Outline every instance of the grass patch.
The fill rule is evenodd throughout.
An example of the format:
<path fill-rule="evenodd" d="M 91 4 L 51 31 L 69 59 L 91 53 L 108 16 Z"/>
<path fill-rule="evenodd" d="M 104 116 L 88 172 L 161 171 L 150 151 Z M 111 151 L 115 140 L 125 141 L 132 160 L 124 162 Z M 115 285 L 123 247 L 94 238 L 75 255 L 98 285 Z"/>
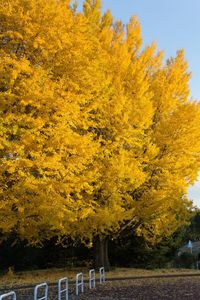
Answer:
<path fill-rule="evenodd" d="M 199 273 L 200 275 L 200 270 L 192 269 L 182 269 L 178 268 L 168 269 L 157 269 L 149 270 L 145 269 L 127 268 L 116 268 L 116 269 L 112 271 L 107 273 L 106 276 L 108 278 L 128 277 L 147 276 L 165 275 L 180 274 L 184 274 Z"/>
<path fill-rule="evenodd" d="M 80 268 L 60 268 L 62 269 L 55 268 L 40 270 L 17 272 L 16 273 L 11 269 L 4 275 L 0 275 L 0 287 L 7 286 L 11 287 L 18 285 L 34 285 L 43 282 L 49 282 L 47 283 L 56 282 L 61 278 L 67 276 L 69 280 L 75 280 L 76 273 L 82 272 L 84 273 L 85 281 L 88 277 L 88 273 L 89 269 L 78 267 Z M 145 276 L 144 277 L 148 276 L 177 274 L 187 274 L 196 273 L 200 274 L 200 270 L 188 269 L 160 269 L 150 270 L 130 268 L 116 268 L 116 269 L 106 273 L 106 278 L 120 278 Z M 98 278 L 98 273 L 96 277 Z"/>

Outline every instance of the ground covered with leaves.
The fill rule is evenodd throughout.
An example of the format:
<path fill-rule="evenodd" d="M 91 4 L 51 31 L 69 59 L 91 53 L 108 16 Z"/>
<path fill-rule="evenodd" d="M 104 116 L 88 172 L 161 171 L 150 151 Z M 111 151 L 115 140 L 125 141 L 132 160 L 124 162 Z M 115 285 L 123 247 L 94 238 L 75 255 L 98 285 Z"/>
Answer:
<path fill-rule="evenodd" d="M 141 299 L 150 300 L 157 299 L 155 300 L 166 299 L 176 299 L 180 300 L 185 299 L 191 299 L 195 300 L 200 299 L 199 278 L 197 277 L 188 277 L 184 278 L 170 278 L 154 279 L 140 279 L 124 281 L 111 282 L 107 282 L 105 286 L 98 287 L 96 290 L 89 292 L 83 296 L 80 297 L 80 299 L 89 300 L 115 300 L 121 299 L 119 300 Z"/>
<path fill-rule="evenodd" d="M 125 300 L 138 299 L 147 300 L 174 299 L 178 300 L 187 299 L 197 300 L 200 299 L 200 291 L 199 276 L 192 277 L 188 276 L 189 277 L 161 278 L 145 278 L 128 280 L 124 280 L 108 281 L 103 285 L 97 285 L 96 289 L 89 290 L 87 284 L 85 287 L 84 294 L 80 294 L 78 298 L 80 300 Z M 17 295 L 17 300 L 29 300 L 33 299 L 33 288 L 28 289 L 21 289 L 16 291 Z M 54 300 L 58 299 L 57 294 L 57 288 L 51 286 L 49 289 L 49 300 Z M 78 300 L 75 296 L 75 286 L 70 284 L 69 293 L 69 300 Z"/>

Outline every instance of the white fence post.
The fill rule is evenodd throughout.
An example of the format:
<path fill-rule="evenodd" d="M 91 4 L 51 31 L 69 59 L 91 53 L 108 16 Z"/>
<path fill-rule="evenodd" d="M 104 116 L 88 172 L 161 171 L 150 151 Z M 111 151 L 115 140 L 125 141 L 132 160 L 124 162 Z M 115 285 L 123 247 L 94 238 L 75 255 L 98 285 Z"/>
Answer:
<path fill-rule="evenodd" d="M 63 299 L 68 300 L 68 278 L 66 277 L 61 279 L 58 281 L 58 300 L 62 300 L 62 294 L 65 293 L 65 298 Z M 62 289 L 62 284 L 65 283 L 65 287 L 66 288 Z"/>
<path fill-rule="evenodd" d="M 34 300 L 47 300 L 48 298 L 47 299 L 48 295 L 48 287 L 47 283 L 44 283 L 40 284 L 36 286 L 35 285 L 34 292 Z M 44 296 L 38 298 L 38 291 L 39 289 L 43 289 L 44 293 Z"/>
<path fill-rule="evenodd" d="M 104 267 L 101 267 L 99 270 L 99 272 L 100 284 L 104 283 L 105 281 L 105 271 Z"/>
<path fill-rule="evenodd" d="M 13 297 L 12 298 L 12 300 L 16 300 L 16 293 L 13 291 L 10 292 L 2 295 L 0 295 L 0 300 L 7 298 Z"/>
<path fill-rule="evenodd" d="M 81 287 L 81 291 L 83 294 L 84 290 L 84 284 L 83 277 L 83 273 L 78 273 L 76 276 L 76 296 L 78 296 L 79 290 L 79 285 Z M 79 280 L 79 276 L 80 278 L 80 283 Z"/>
<path fill-rule="evenodd" d="M 93 288 L 91 287 L 95 288 L 96 285 L 95 280 L 95 270 L 93 269 L 92 268 L 89 272 L 89 289 Z"/>

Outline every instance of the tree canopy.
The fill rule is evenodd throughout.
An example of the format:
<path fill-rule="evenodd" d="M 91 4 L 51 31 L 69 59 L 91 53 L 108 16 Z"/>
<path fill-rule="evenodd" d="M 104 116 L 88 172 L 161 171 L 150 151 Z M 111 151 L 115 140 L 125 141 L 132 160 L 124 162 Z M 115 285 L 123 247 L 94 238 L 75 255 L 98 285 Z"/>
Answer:
<path fill-rule="evenodd" d="M 109 10 L 102 16 L 100 0 L 85 0 L 82 13 L 76 10 L 76 5 L 64 0 L 12 0 L 6 1 L 0 0 L 0 168 L 0 229 L 2 238 L 7 238 L 12 232 L 30 243 L 39 243 L 55 235 L 61 242 L 67 236 L 89 242 L 96 236 L 114 235 L 126 226 L 131 226 L 137 234 L 153 241 L 170 234 L 187 222 L 191 203 L 187 198 L 187 187 L 195 181 L 200 167 L 200 104 L 189 97 L 189 75 L 184 57 L 183 49 L 177 52 L 177 56 L 163 63 L 163 52 L 157 52 L 155 44 L 143 48 L 140 24 L 136 17 L 132 17 L 126 28 L 120 21 L 114 21 Z"/>

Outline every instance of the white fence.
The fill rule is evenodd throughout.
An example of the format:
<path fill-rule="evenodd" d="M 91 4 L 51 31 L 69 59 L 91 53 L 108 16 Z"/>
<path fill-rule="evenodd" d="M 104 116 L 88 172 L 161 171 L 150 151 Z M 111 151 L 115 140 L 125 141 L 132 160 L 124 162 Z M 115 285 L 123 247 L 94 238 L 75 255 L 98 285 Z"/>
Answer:
<path fill-rule="evenodd" d="M 84 291 L 84 286 L 83 273 L 78 273 L 76 276 L 76 296 L 78 296 L 79 292 L 79 286 L 81 289 L 82 294 Z M 79 279 L 80 277 L 80 281 Z"/>
<path fill-rule="evenodd" d="M 68 277 L 63 277 L 65 278 L 61 278 L 58 282 L 58 300 L 62 300 L 63 298 L 62 296 L 64 295 L 64 300 L 69 300 L 69 286 Z M 34 291 L 34 300 L 48 300 L 48 284 L 45 282 L 35 286 Z M 84 277 L 83 273 L 78 273 L 77 275 L 76 273 L 75 291 L 76 295 L 76 299 L 78 299 L 79 291 L 80 290 L 82 294 L 84 291 Z M 95 288 L 96 286 L 96 280 L 95 269 L 91 269 L 89 272 L 89 289 Z M 0 300 L 17 300 L 16 292 L 12 291 L 5 294 L 0 295 Z M 102 266 L 99 270 L 99 283 L 102 284 L 105 282 L 105 270 Z"/>
<path fill-rule="evenodd" d="M 65 298 L 63 299 L 68 300 L 68 293 L 69 295 L 68 288 L 68 278 L 66 277 L 61 279 L 58 282 L 58 300 L 62 300 L 62 294 L 66 295 L 65 296 Z M 63 283 L 65 287 L 63 289 L 62 287 Z"/>
<path fill-rule="evenodd" d="M 10 292 L 6 294 L 4 294 L 0 296 L 0 300 L 5 299 L 9 299 L 16 300 L 16 294 L 13 290 L 12 292 Z"/>
<path fill-rule="evenodd" d="M 89 272 L 89 289 L 92 289 L 92 286 L 94 289 L 96 285 L 95 278 L 95 270 L 93 269 L 92 268 Z"/>
<path fill-rule="evenodd" d="M 44 283 L 37 285 L 34 290 L 34 300 L 47 300 L 48 298 L 48 287 L 47 283 Z M 39 297 L 38 294 L 41 293 L 42 290 L 44 292 L 42 297 Z"/>
<path fill-rule="evenodd" d="M 105 283 L 105 271 L 104 267 L 102 267 L 99 269 L 100 283 L 101 284 Z"/>

